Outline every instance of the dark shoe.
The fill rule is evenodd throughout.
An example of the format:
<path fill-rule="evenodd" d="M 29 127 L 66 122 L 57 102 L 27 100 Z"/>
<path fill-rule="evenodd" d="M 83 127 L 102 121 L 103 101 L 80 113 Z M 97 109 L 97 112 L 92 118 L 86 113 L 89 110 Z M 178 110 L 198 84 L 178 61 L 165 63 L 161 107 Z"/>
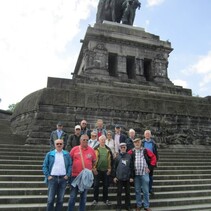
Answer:
<path fill-rule="evenodd" d="M 152 211 L 151 210 L 150 208 L 144 208 L 144 210 L 148 211 Z"/>

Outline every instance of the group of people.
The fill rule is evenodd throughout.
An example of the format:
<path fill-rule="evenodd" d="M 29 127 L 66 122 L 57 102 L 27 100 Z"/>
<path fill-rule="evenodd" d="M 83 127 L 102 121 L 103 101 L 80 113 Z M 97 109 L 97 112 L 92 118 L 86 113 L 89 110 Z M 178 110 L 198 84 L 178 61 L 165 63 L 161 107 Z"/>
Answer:
<path fill-rule="evenodd" d="M 63 206 L 63 200 L 66 188 L 70 185 L 70 197 L 68 203 L 68 211 L 74 211 L 75 204 L 78 193 L 80 194 L 79 211 L 85 211 L 87 194 L 88 189 L 93 188 L 93 198 L 92 205 L 97 206 L 99 199 L 99 188 L 102 181 L 103 188 L 102 195 L 102 200 L 108 207 L 111 203 L 108 197 L 108 191 L 110 183 L 113 182 L 117 187 L 117 211 L 122 210 L 124 206 L 127 210 L 132 210 L 131 204 L 130 187 L 132 183 L 134 183 L 136 202 L 136 210 L 139 211 L 143 206 L 144 210 L 150 211 L 149 197 L 150 193 L 153 194 L 153 170 L 158 160 L 157 146 L 155 142 L 151 137 L 151 131 L 147 129 L 144 133 L 144 140 L 135 137 L 135 130 L 130 129 L 128 133 L 128 137 L 122 133 L 120 125 L 115 125 L 115 131 L 106 130 L 103 124 L 103 120 L 97 119 L 96 128 L 92 130 L 88 129 L 86 120 L 82 120 L 79 125 L 75 126 L 74 134 L 68 136 L 63 130 L 62 122 L 58 122 L 57 129 L 51 133 L 50 140 L 51 151 L 46 154 L 43 164 L 43 172 L 45 176 L 45 180 L 48 186 L 48 192 L 47 211 L 61 211 Z M 125 206 L 122 205 L 122 191 L 124 187 L 125 193 Z M 57 196 L 56 204 L 54 209 L 55 196 Z M 142 199 L 143 192 L 143 201 Z"/>

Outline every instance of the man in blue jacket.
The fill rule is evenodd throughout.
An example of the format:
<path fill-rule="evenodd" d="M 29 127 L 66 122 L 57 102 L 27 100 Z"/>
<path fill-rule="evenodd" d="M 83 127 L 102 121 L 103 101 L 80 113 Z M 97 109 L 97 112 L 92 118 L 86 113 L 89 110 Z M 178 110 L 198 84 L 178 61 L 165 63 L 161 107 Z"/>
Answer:
<path fill-rule="evenodd" d="M 157 162 L 159 158 L 158 153 L 157 146 L 155 142 L 151 137 L 151 131 L 149 130 L 145 130 L 144 135 L 145 138 L 142 140 L 142 144 L 144 148 L 148 149 L 155 154 L 156 158 Z M 154 168 L 152 168 L 149 174 L 149 193 L 152 195 L 154 195 L 153 188 L 152 189 L 153 183 L 153 174 Z"/>
<path fill-rule="evenodd" d="M 47 153 L 44 160 L 42 169 L 45 176 L 45 182 L 47 183 L 48 187 L 48 196 L 47 207 L 46 211 L 61 211 L 63 206 L 63 200 L 65 192 L 67 181 L 70 176 L 72 167 L 72 161 L 70 156 L 68 152 L 64 150 L 63 149 L 64 142 L 62 139 L 58 139 L 54 141 L 54 143 L 55 149 Z M 54 203 L 55 197 L 57 194 L 57 200 L 55 210 L 54 207 Z"/>

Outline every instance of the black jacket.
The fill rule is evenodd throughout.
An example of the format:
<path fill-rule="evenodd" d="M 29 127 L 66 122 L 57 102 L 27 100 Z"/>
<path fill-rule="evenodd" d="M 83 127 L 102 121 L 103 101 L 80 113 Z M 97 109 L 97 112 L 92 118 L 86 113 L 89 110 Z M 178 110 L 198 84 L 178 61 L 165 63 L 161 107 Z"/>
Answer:
<path fill-rule="evenodd" d="M 124 181 L 126 181 L 133 177 L 133 172 L 132 168 L 131 155 L 127 153 L 122 154 L 121 152 L 115 159 L 114 161 L 113 170 L 113 177 L 115 177 L 119 180 Z"/>

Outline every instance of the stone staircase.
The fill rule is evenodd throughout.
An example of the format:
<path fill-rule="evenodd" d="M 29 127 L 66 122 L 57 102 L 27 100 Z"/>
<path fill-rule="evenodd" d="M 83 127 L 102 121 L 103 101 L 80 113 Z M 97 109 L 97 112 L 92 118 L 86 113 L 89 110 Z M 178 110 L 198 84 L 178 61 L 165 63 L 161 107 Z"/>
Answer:
<path fill-rule="evenodd" d="M 175 210 L 180 211 L 190 210 L 188 211 L 199 210 L 211 210 L 211 147 L 206 148 L 201 146 L 197 148 L 178 146 L 174 148 L 164 149 L 159 150 L 160 157 L 159 166 L 155 171 L 154 180 L 154 187 L 155 195 L 150 199 L 152 211 L 171 211 Z M 37 145 L 29 145 L 0 144 L 0 210 L 5 211 L 44 211 L 46 206 L 47 196 L 47 188 L 43 182 L 44 178 L 41 169 L 45 153 L 49 150 L 49 146 Z M 115 187 L 110 187 L 109 195 L 113 205 L 108 207 L 101 203 L 95 207 L 91 207 L 92 195 L 93 197 L 92 190 L 89 191 L 87 205 L 87 210 L 115 210 L 116 198 Z M 64 202 L 64 210 L 66 210 L 69 194 L 69 190 L 66 190 Z M 135 201 L 134 188 L 131 188 L 132 202 L 135 206 Z"/>

